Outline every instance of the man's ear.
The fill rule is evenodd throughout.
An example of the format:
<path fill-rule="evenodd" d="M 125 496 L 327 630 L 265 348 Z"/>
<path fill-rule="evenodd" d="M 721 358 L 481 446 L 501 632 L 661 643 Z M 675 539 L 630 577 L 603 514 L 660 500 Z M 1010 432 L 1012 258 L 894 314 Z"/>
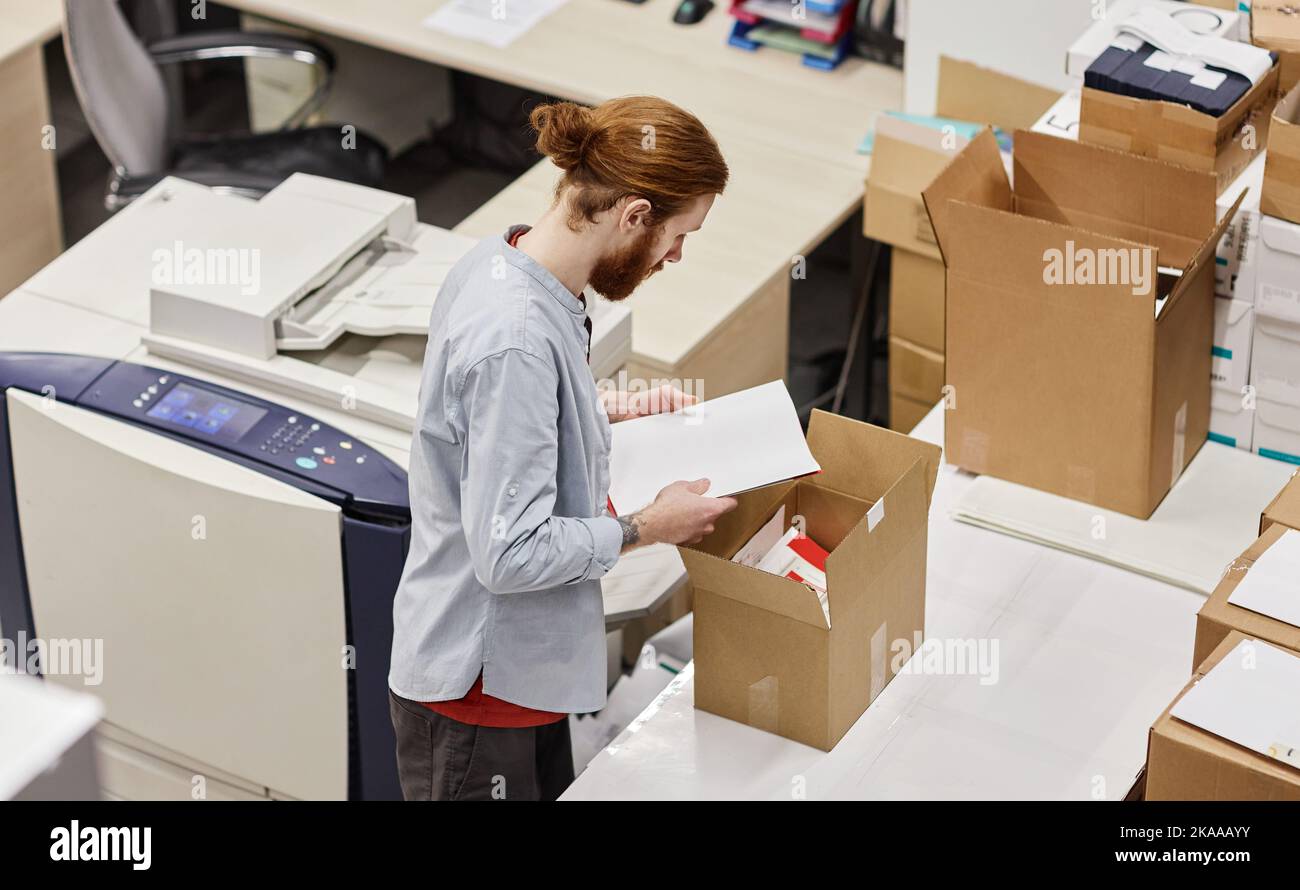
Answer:
<path fill-rule="evenodd" d="M 630 232 L 647 222 L 652 209 L 652 205 L 649 200 L 642 197 L 626 199 L 620 218 L 620 229 L 626 232 Z"/>

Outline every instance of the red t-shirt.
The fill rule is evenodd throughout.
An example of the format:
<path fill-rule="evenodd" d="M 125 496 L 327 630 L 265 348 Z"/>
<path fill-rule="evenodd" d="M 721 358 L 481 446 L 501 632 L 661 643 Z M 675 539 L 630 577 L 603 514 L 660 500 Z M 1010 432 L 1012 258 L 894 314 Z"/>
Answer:
<path fill-rule="evenodd" d="M 502 700 L 483 693 L 483 678 L 481 672 L 469 692 L 459 700 L 421 703 L 434 712 L 466 724 L 502 728 L 523 728 L 547 725 L 567 718 L 566 714 L 537 710 Z M 524 230 L 520 229 L 510 238 L 509 243 L 513 248 Z"/>

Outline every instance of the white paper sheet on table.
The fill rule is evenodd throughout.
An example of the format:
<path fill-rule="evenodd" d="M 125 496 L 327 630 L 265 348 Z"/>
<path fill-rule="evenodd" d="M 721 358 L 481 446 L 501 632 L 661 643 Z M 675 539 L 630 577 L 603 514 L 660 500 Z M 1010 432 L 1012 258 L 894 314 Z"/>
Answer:
<path fill-rule="evenodd" d="M 630 512 L 648 505 L 664 487 L 680 480 L 710 479 L 709 496 L 730 495 L 821 470 L 808 447 L 793 403 L 783 381 L 778 380 L 740 392 L 710 400 L 670 414 L 654 415 L 614 424 L 610 466 L 611 480 L 609 499 L 618 513 Z"/>
<path fill-rule="evenodd" d="M 1228 603 L 1260 613 L 1300 628 L 1300 532 L 1288 530 L 1257 559 L 1228 598 Z"/>
<path fill-rule="evenodd" d="M 539 21 L 564 4 L 568 0 L 450 0 L 423 21 L 424 27 L 492 45 L 497 48 L 504 48 L 529 30 Z"/>
<path fill-rule="evenodd" d="M 1300 768 L 1300 657 L 1257 640 L 1243 640 L 1176 703 L 1171 712 L 1177 718 L 1256 752 Z"/>
<path fill-rule="evenodd" d="M 987 476 L 976 479 L 950 511 L 955 519 L 1105 562 L 1208 595 L 1217 585 L 1225 568 L 1257 538 L 1260 514 L 1292 476 L 1294 466 L 1208 441 L 1149 520 L 1143 520 Z"/>

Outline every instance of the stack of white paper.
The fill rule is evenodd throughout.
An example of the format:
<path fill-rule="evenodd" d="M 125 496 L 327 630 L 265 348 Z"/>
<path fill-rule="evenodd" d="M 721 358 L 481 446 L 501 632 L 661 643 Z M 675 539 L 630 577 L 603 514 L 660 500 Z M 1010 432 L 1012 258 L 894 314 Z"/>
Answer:
<path fill-rule="evenodd" d="M 1278 541 L 1268 548 L 1247 572 L 1244 577 L 1228 598 L 1228 603 L 1260 613 L 1300 628 L 1300 532 L 1288 529 Z"/>
<path fill-rule="evenodd" d="M 1171 712 L 1174 717 L 1263 755 L 1300 768 L 1300 657 L 1258 640 L 1244 640 L 1178 701 Z"/>
<path fill-rule="evenodd" d="M 478 41 L 499 48 L 504 48 L 530 29 L 539 21 L 564 4 L 567 0 L 451 0 L 423 21 L 425 27 L 467 39 Z"/>
<path fill-rule="evenodd" d="M 611 480 L 609 499 L 617 514 L 631 513 L 651 503 L 660 490 L 677 481 L 709 478 L 708 496 L 727 496 L 819 471 L 820 467 L 809 450 L 793 403 L 783 381 L 779 380 L 670 413 L 614 423 L 610 466 Z"/>

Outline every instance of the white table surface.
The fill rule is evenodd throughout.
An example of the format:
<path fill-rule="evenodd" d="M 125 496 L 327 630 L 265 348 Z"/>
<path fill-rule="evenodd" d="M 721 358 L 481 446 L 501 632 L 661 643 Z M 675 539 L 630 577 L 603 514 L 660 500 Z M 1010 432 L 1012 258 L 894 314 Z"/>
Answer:
<path fill-rule="evenodd" d="M 592 761 L 561 799 L 1122 799 L 1144 763 L 1148 727 L 1190 676 L 1195 614 L 1205 598 L 1148 577 L 951 520 L 947 507 L 975 478 L 944 464 L 940 470 L 930 512 L 926 638 L 986 638 L 998 644 L 998 682 L 984 685 L 977 676 L 898 675 L 829 754 L 693 708 L 693 666 L 688 666 L 649 708 Z M 942 411 L 937 407 L 915 428 L 914 437 L 942 444 Z"/>

